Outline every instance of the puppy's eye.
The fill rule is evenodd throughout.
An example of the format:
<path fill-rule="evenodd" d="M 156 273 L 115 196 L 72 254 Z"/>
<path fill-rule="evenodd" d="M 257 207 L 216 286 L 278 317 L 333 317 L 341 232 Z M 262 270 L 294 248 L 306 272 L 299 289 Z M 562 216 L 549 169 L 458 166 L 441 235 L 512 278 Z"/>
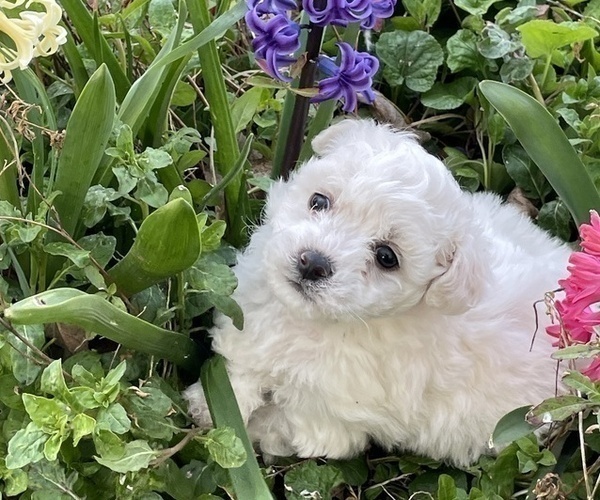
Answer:
<path fill-rule="evenodd" d="M 309 206 L 310 210 L 315 211 L 327 211 L 330 207 L 330 201 L 328 197 L 320 193 L 316 193 L 312 195 L 309 201 Z"/>
<path fill-rule="evenodd" d="M 375 254 L 377 262 L 382 268 L 387 269 L 391 269 L 398 266 L 398 261 L 397 257 L 393 251 L 389 246 L 385 245 L 380 245 L 375 248 Z"/>

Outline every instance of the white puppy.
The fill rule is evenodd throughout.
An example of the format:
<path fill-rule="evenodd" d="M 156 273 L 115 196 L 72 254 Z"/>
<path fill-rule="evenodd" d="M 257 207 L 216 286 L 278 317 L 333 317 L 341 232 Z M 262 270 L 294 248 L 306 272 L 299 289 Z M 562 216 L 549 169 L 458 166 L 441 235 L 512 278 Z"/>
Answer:
<path fill-rule="evenodd" d="M 264 225 L 257 229 L 234 271 L 240 281 L 234 296 L 244 311 L 245 327 L 239 332 L 227 317 L 219 315 L 211 333 L 214 350 L 224 356 L 238 402 L 252 439 L 268 454 L 346 458 L 363 451 L 371 440 L 388 449 L 405 450 L 465 466 L 482 454 L 497 420 L 515 407 L 536 403 L 554 394 L 556 364 L 550 359 L 551 341 L 542 332 L 529 352 L 535 325 L 534 305 L 565 276 L 569 249 L 529 222 L 525 216 L 493 195 L 463 193 L 443 163 L 426 152 L 411 135 L 366 121 L 345 120 L 325 131 L 312 142 L 317 156 L 301 167 L 288 183 L 276 183 L 269 194 Z M 203 426 L 211 423 L 199 383 L 186 390 L 192 416 Z M 542 306 L 539 319 L 541 328 L 547 322 Z"/>

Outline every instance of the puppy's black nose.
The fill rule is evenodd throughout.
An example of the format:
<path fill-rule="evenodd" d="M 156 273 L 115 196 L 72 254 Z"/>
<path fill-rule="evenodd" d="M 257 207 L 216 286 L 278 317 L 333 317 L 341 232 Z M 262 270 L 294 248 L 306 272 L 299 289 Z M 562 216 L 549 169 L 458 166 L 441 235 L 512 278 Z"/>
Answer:
<path fill-rule="evenodd" d="M 301 253 L 298 258 L 297 267 L 303 279 L 315 281 L 327 278 L 332 274 L 332 268 L 329 259 L 319 252 L 311 250 L 308 250 Z"/>

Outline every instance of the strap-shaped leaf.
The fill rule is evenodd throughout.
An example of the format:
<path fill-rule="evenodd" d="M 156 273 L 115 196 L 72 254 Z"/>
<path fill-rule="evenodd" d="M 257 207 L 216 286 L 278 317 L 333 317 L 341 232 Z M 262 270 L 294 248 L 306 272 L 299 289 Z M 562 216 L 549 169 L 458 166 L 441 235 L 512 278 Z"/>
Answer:
<path fill-rule="evenodd" d="M 485 97 L 507 122 L 528 154 L 537 165 L 566 205 L 578 224 L 589 221 L 589 210 L 600 209 L 600 197 L 587 171 L 566 136 L 550 113 L 536 100 L 520 90 L 505 84 L 493 81 L 480 82 L 479 88 Z"/>
<path fill-rule="evenodd" d="M 123 294 L 131 295 L 147 288 L 190 267 L 197 259 L 201 250 L 201 238 L 195 213 L 191 205 L 182 198 L 176 198 L 154 212 L 147 217 L 140 227 L 134 243 L 125 257 L 107 273 Z"/>
<path fill-rule="evenodd" d="M 200 358 L 196 344 L 186 335 L 164 329 L 126 313 L 98 295 L 91 295 L 72 288 L 60 288 L 41 293 L 22 300 L 5 309 L 4 316 L 14 324 L 38 324 L 59 322 L 76 325 L 117 342 L 128 348 L 147 353 L 172 362 L 190 371 L 194 371 Z"/>
<path fill-rule="evenodd" d="M 237 437 L 241 439 L 246 450 L 247 458 L 244 464 L 237 468 L 228 469 L 237 500 L 272 500 L 272 496 L 264 480 L 255 457 L 254 451 L 246 432 L 244 424 L 228 376 L 224 360 L 221 356 L 216 356 L 204 363 L 201 372 L 201 380 L 212 419 L 216 427 L 228 427 L 233 429 Z"/>
<path fill-rule="evenodd" d="M 81 93 L 67 124 L 64 143 L 58 165 L 53 189 L 63 193 L 55 200 L 54 207 L 60 218 L 61 227 L 76 238 L 76 230 L 86 194 L 102 158 L 113 126 L 116 102 L 114 85 L 107 67 L 103 64 L 92 76 Z M 58 237 L 51 236 L 50 241 L 54 241 Z"/>

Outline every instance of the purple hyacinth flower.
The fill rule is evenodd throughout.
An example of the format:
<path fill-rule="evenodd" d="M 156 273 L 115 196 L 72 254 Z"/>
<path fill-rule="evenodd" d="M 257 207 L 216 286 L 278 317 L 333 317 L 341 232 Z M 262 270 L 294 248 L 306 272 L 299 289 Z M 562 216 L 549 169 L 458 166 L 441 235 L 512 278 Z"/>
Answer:
<path fill-rule="evenodd" d="M 303 9 L 308 13 L 310 21 L 318 26 L 324 26 L 332 24 L 336 25 L 347 26 L 348 23 L 362 21 L 368 18 L 372 15 L 372 4 L 373 0 L 326 0 L 326 4 L 321 7 L 319 0 L 302 0 Z"/>
<path fill-rule="evenodd" d="M 393 14 L 396 3 L 396 0 L 372 0 L 371 7 L 371 14 L 362 21 L 361 26 L 364 29 L 371 29 L 374 27 L 378 20 L 383 19 L 390 18 Z"/>
<path fill-rule="evenodd" d="M 299 36 L 300 32 L 300 26 L 285 15 L 280 13 L 261 18 L 256 7 L 247 13 L 245 17 L 247 25 L 253 34 L 252 46 L 257 60 L 263 69 L 272 76 L 283 81 L 291 81 L 291 78 L 282 74 L 281 68 L 291 65 L 295 60 L 292 55 L 300 46 Z"/>
<path fill-rule="evenodd" d="M 298 10 L 298 5 L 296 0 L 245 0 L 249 10 L 257 9 L 256 10 L 259 15 L 268 14 L 277 14 L 279 13 L 284 14 L 290 11 Z"/>
<path fill-rule="evenodd" d="M 333 59 L 325 56 L 319 56 L 319 68 L 323 73 L 332 75 L 318 82 L 319 94 L 311 100 L 319 102 L 331 99 L 343 99 L 344 103 L 343 110 L 347 112 L 354 111 L 357 105 L 357 93 L 361 93 L 369 103 L 373 102 L 375 97 L 372 87 L 372 80 L 379 67 L 379 62 L 376 58 L 367 53 L 355 51 L 348 43 L 342 42 L 337 44 L 341 53 L 341 63 L 338 68 Z"/>

